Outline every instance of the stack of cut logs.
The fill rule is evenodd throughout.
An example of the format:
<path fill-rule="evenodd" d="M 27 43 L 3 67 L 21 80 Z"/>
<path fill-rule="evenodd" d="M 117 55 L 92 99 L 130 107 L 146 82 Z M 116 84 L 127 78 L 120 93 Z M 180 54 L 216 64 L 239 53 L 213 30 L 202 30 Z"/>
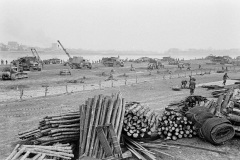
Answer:
<path fill-rule="evenodd" d="M 80 126 L 80 118 L 79 111 L 75 111 L 77 112 L 70 112 L 63 114 L 48 116 L 44 118 L 39 123 L 39 127 L 28 131 L 25 131 L 21 133 L 19 133 L 19 137 L 20 139 L 33 142 L 33 144 L 40 144 L 45 145 L 54 143 L 59 142 L 63 143 L 65 142 L 69 142 L 80 139 L 79 138 Z"/>
<path fill-rule="evenodd" d="M 102 146 L 100 146 L 100 142 L 97 135 L 96 131 L 96 127 L 99 126 L 103 126 L 107 124 L 112 124 L 115 132 L 119 141 L 121 135 L 125 110 L 125 101 L 122 97 L 120 93 L 117 94 L 112 96 L 113 97 L 100 95 L 93 98 L 89 98 L 86 102 L 85 105 L 81 105 L 80 108 L 80 125 L 79 152 L 81 157 L 84 153 L 84 155 L 87 156 L 101 159 L 105 157 L 105 154 Z M 109 133 L 108 135 L 106 130 L 105 129 L 105 133 L 109 139 Z M 114 149 L 113 144 L 111 144 L 112 150 Z"/>
<path fill-rule="evenodd" d="M 192 135 L 197 135 L 197 132 L 196 132 L 192 122 L 187 119 L 187 117 L 183 116 L 181 113 L 173 111 L 164 111 L 163 115 L 162 116 L 158 118 L 158 134 L 159 134 L 161 138 L 169 140 L 175 140 L 183 138 L 190 138 L 194 136 Z"/>
<path fill-rule="evenodd" d="M 72 160 L 70 159 L 74 158 L 73 149 L 74 151 L 75 145 L 73 144 L 63 144 L 57 143 L 52 146 L 33 145 L 17 145 L 12 152 L 7 158 L 6 160 L 18 160 L 16 159 L 25 160 L 44 160 L 48 159 L 48 160 L 52 159 L 63 160 Z"/>
<path fill-rule="evenodd" d="M 147 107 L 137 102 L 131 102 L 126 104 L 126 110 L 124 120 L 123 130 L 126 135 L 130 137 L 137 138 L 145 138 L 151 136 L 152 132 L 154 132 L 156 128 L 155 121 L 156 123 L 156 117 L 157 115 Z"/>

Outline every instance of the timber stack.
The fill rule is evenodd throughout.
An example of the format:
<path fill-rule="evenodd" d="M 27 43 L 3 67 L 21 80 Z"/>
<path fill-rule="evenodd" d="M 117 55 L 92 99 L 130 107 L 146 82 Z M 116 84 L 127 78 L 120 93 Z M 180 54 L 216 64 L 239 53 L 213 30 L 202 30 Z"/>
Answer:
<path fill-rule="evenodd" d="M 130 102 L 126 104 L 126 109 L 123 124 L 124 122 L 123 129 L 123 133 L 127 135 L 128 137 L 137 138 L 145 138 L 150 137 L 152 133 L 156 130 L 156 117 L 157 117 L 156 113 L 150 110 L 149 107 L 147 107 L 143 105 L 138 102 Z"/>
<path fill-rule="evenodd" d="M 74 112 L 70 112 L 62 114 L 49 116 L 42 118 L 44 119 L 39 122 L 38 128 L 33 129 L 19 133 L 19 138 L 25 141 L 32 142 L 30 143 L 37 144 L 45 145 L 52 144 L 58 142 L 62 143 L 74 141 L 79 139 L 80 127 L 80 114 L 79 110 Z"/>
<path fill-rule="evenodd" d="M 160 138 L 168 140 L 175 140 L 183 138 L 190 138 L 198 134 L 197 133 L 195 130 L 196 129 L 193 125 L 192 121 L 188 120 L 187 117 L 186 117 L 180 113 L 175 111 L 168 111 L 166 110 L 161 117 L 158 118 L 158 133 L 160 136 Z"/>

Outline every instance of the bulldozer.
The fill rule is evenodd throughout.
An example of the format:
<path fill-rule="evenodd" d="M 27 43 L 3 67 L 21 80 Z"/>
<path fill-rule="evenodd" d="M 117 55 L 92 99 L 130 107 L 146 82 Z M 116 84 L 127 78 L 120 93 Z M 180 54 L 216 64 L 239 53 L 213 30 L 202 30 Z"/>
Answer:
<path fill-rule="evenodd" d="M 65 63 L 65 65 L 69 65 L 71 69 L 81 69 L 85 68 L 92 69 L 92 65 L 88 60 L 83 58 L 84 57 L 79 57 L 75 56 L 71 57 L 70 55 L 64 47 L 59 40 L 57 41 L 62 48 L 64 52 L 65 52 L 69 59 L 68 62 Z"/>
<path fill-rule="evenodd" d="M 124 62 L 122 61 L 117 57 L 108 57 L 106 58 L 102 58 L 102 62 L 104 66 L 111 67 L 124 67 Z"/>
<path fill-rule="evenodd" d="M 3 68 L 2 73 L 2 80 L 13 80 L 25 78 L 28 78 L 28 74 L 22 71 L 19 71 L 19 68 L 15 66 L 9 66 L 11 67 L 7 67 Z"/>

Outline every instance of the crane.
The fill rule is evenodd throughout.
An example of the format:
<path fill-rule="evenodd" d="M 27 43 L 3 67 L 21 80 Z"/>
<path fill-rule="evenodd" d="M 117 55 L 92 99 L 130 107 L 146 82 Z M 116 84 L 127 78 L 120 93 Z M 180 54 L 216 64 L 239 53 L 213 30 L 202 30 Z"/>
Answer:
<path fill-rule="evenodd" d="M 59 40 L 56 41 L 60 44 L 60 45 L 69 58 L 69 59 L 73 59 L 72 58 L 65 48 L 63 46 Z"/>
<path fill-rule="evenodd" d="M 37 61 L 41 61 L 40 57 L 36 49 L 34 48 L 31 49 L 33 55 L 39 60 Z M 34 53 L 35 53 L 35 54 L 34 55 Z"/>
<path fill-rule="evenodd" d="M 31 47 L 31 51 L 34 57 L 37 58 L 37 57 L 34 53 L 33 47 L 32 49 Z"/>

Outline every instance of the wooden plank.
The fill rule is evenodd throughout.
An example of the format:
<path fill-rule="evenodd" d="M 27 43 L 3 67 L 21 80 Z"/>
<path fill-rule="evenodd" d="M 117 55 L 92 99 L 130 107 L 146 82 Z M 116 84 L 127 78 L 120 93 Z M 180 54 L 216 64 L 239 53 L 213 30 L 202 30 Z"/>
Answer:
<path fill-rule="evenodd" d="M 101 144 L 105 152 L 105 155 L 108 157 L 113 156 L 113 154 L 110 146 L 108 142 L 105 134 L 103 130 L 102 126 L 98 126 L 96 129 L 97 134 L 99 141 L 100 139 L 100 144 Z"/>

